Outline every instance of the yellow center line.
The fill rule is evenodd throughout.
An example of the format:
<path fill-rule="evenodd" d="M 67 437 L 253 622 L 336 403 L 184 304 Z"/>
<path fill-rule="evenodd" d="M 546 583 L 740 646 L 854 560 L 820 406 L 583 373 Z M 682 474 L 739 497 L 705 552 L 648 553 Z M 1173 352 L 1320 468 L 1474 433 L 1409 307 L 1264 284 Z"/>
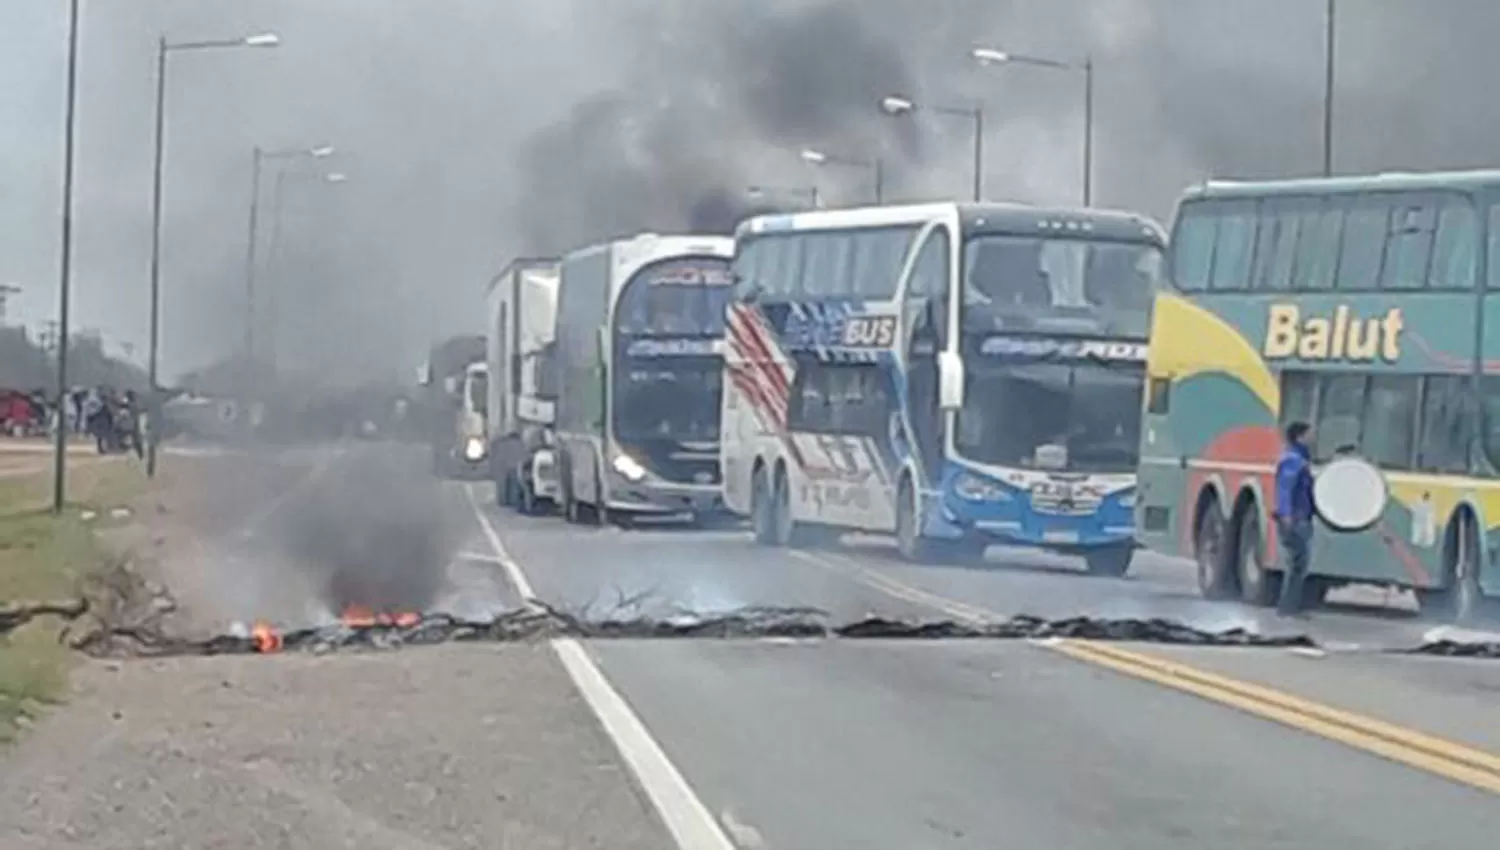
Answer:
<path fill-rule="evenodd" d="M 1076 660 L 1199 697 L 1479 789 L 1500 795 L 1500 755 L 1289 694 L 1267 687 L 1213 673 L 1147 653 L 1121 648 L 1118 644 L 1071 639 L 1032 642 Z M 793 550 L 793 554 L 801 560 L 844 575 L 887 594 L 973 622 L 1004 620 L 1003 616 L 991 610 L 932 594 L 839 555 L 822 556 Z"/>

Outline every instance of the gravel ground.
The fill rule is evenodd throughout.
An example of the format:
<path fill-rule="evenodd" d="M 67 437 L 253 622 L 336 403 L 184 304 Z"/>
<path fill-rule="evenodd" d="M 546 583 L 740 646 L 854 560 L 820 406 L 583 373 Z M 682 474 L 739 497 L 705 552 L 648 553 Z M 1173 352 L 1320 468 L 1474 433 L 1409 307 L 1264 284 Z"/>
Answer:
<path fill-rule="evenodd" d="M 663 848 L 672 844 L 549 650 L 541 645 L 438 647 L 365 655 L 255 657 L 90 663 L 77 675 L 77 696 L 67 708 L 41 725 L 7 758 L 0 776 L 0 844 L 7 850 L 38 848 L 528 848 Z"/>

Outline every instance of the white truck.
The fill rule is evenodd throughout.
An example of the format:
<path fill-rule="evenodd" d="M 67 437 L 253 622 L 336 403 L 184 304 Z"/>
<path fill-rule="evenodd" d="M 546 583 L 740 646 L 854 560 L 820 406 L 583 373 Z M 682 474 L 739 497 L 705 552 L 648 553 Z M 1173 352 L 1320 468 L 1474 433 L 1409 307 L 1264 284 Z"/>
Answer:
<path fill-rule="evenodd" d="M 554 340 L 559 273 L 557 260 L 525 258 L 513 261 L 490 282 L 486 341 L 488 374 L 488 455 L 498 503 L 532 515 L 556 504 L 558 486 L 553 440 L 556 369 Z"/>

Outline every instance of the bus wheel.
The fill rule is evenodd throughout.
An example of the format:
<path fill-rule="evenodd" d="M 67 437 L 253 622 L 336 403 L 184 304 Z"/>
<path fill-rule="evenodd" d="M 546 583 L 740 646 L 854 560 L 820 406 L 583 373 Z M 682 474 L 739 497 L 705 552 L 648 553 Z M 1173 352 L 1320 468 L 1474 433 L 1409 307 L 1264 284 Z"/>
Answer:
<path fill-rule="evenodd" d="M 763 467 L 756 471 L 752 485 L 751 519 L 755 543 L 764 546 L 775 546 L 775 511 L 771 488 L 766 469 Z"/>
<path fill-rule="evenodd" d="M 796 523 L 792 515 L 789 491 L 789 477 L 784 470 L 778 470 L 774 476 L 774 493 L 771 510 L 772 520 L 772 546 L 790 546 L 795 538 Z"/>
<path fill-rule="evenodd" d="M 1126 575 L 1133 559 L 1134 547 L 1129 545 L 1123 545 L 1091 550 L 1085 554 L 1086 569 L 1089 575 L 1108 578 L 1121 578 Z"/>
<path fill-rule="evenodd" d="M 1484 597 L 1478 581 L 1480 546 L 1473 522 L 1464 517 L 1456 528 L 1446 570 L 1447 579 L 1445 588 L 1418 591 L 1419 606 L 1423 611 L 1458 624 L 1467 624 L 1481 619 L 1488 600 Z"/>
<path fill-rule="evenodd" d="M 920 532 L 919 511 L 915 489 L 909 478 L 903 478 L 898 491 L 896 526 L 896 537 L 899 551 L 904 560 L 915 562 L 927 561 L 931 554 Z"/>
<path fill-rule="evenodd" d="M 1233 577 L 1228 568 L 1229 559 L 1226 555 L 1225 524 L 1216 499 L 1211 499 L 1204 509 L 1195 531 L 1194 548 L 1199 590 L 1204 598 L 1212 600 L 1228 599 L 1234 595 Z"/>
<path fill-rule="evenodd" d="M 1282 572 L 1268 570 L 1265 560 L 1264 547 L 1257 518 L 1252 508 L 1246 508 L 1241 515 L 1236 534 L 1238 549 L 1238 575 L 1242 599 L 1249 604 L 1264 607 L 1275 604 L 1280 593 Z"/>

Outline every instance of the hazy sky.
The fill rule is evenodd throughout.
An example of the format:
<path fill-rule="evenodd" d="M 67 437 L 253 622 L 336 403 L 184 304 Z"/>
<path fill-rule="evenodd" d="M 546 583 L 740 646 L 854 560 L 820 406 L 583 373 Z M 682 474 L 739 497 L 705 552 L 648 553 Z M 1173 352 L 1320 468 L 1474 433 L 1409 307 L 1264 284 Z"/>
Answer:
<path fill-rule="evenodd" d="M 516 251 L 559 250 L 633 228 L 671 229 L 734 212 L 748 184 L 805 185 L 817 178 L 833 202 L 858 203 L 868 190 L 858 170 L 811 172 L 793 153 L 804 144 L 888 157 L 897 198 L 958 197 L 968 193 L 968 129 L 951 119 L 898 122 L 876 112 L 878 95 L 898 89 L 922 102 L 983 103 L 988 118 L 986 186 L 988 197 L 1070 203 L 1079 193 L 1080 79 L 1022 67 L 979 69 L 964 58 L 978 42 L 1065 59 L 1094 54 L 1098 68 L 1096 201 L 1168 218 L 1180 188 L 1204 176 L 1309 173 L 1319 167 L 1324 0 L 375 0 L 84 0 L 74 300 L 78 322 L 143 349 L 146 340 L 153 68 L 156 39 L 221 38 L 272 30 L 284 39 L 280 49 L 174 55 L 171 61 L 165 231 L 163 358 L 168 374 L 224 355 L 239 342 L 244 318 L 243 273 L 251 146 L 336 145 L 342 153 L 287 179 L 282 259 L 263 272 L 264 312 L 276 317 L 281 355 L 341 375 L 408 372 L 434 337 L 480 327 L 485 282 Z M 1500 5 L 1486 0 L 1341 0 L 1339 33 L 1338 160 L 1341 171 L 1494 164 L 1500 106 L 1477 95 L 1496 74 Z M 38 323 L 55 313 L 66 0 L 0 0 L 0 280 L 26 287 L 11 316 Z M 317 167 L 344 172 L 349 181 L 334 187 L 317 181 Z"/>

